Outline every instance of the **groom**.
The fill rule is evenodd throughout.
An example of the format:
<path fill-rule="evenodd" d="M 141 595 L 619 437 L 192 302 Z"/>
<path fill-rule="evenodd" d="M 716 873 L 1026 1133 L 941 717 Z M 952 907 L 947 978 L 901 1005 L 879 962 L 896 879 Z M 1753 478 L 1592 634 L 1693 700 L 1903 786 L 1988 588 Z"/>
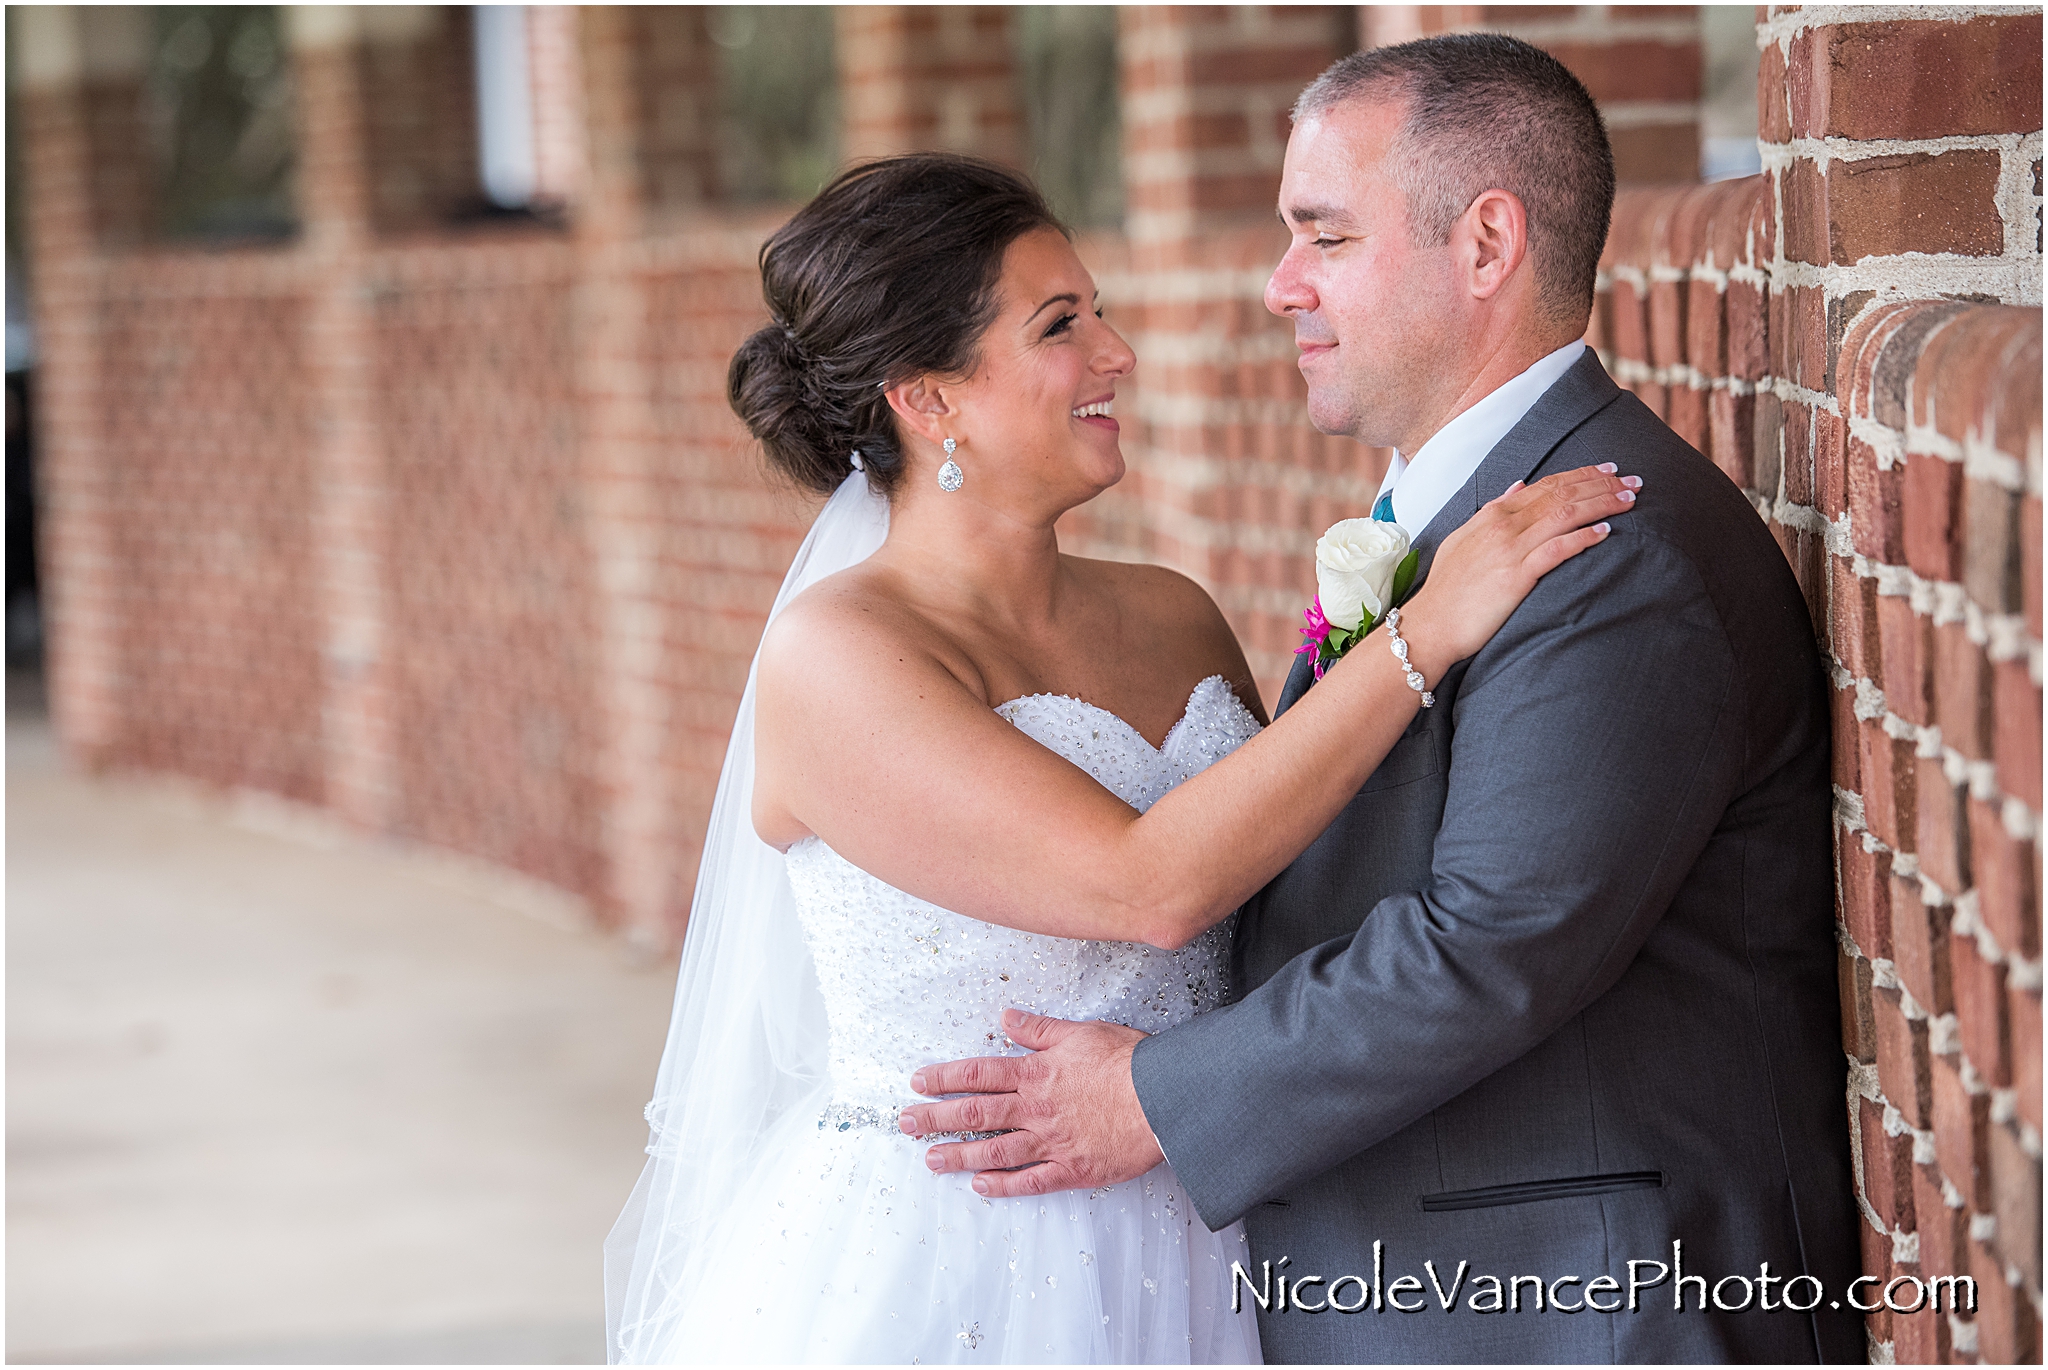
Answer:
<path fill-rule="evenodd" d="M 981 1193 L 1018 1195 L 1112 1183 L 1169 1158 L 1209 1227 L 1244 1220 L 1265 1354 L 1274 1361 L 1862 1361 L 1866 1346 L 1849 1288 L 1859 1269 L 1836 1000 L 1827 700 L 1803 595 L 1757 515 L 1725 477 L 1614 383 L 1582 343 L 1613 195 L 1612 157 L 1593 101 L 1559 62 L 1512 38 L 1467 34 L 1363 52 L 1335 64 L 1298 101 L 1279 200 L 1294 241 L 1266 287 L 1267 307 L 1293 320 L 1315 426 L 1398 449 L 1377 510 L 1414 531 L 1423 556 L 1511 482 L 1609 460 L 1643 479 L 1643 499 L 1603 545 L 1549 574 L 1487 648 L 1432 684 L 1436 697 L 1332 826 L 1243 910 L 1235 938 L 1236 1003 L 1159 1034 L 1012 1015 L 1011 1036 L 1036 1054 L 926 1068 L 914 1088 L 969 1097 L 908 1109 L 906 1131 L 1014 1130 L 933 1149 L 934 1169 L 975 1171 Z M 1286 684 L 1282 710 L 1312 686 L 1305 657 Z"/>

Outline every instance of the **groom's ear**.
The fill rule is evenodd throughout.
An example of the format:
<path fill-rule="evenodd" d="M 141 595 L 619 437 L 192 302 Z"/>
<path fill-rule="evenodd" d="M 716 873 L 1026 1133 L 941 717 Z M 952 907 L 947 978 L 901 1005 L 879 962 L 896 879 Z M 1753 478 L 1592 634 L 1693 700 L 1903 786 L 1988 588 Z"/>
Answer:
<path fill-rule="evenodd" d="M 1482 192 L 1467 209 L 1458 226 L 1457 236 L 1468 275 L 1468 287 L 1475 299 L 1494 299 L 1517 275 L 1529 255 L 1528 220 L 1525 204 L 1512 192 L 1496 187 Z"/>
<path fill-rule="evenodd" d="M 936 445 L 942 440 L 942 421 L 957 416 L 957 407 L 950 402 L 944 387 L 929 377 L 922 377 L 894 386 L 887 394 L 887 401 L 905 428 Z"/>

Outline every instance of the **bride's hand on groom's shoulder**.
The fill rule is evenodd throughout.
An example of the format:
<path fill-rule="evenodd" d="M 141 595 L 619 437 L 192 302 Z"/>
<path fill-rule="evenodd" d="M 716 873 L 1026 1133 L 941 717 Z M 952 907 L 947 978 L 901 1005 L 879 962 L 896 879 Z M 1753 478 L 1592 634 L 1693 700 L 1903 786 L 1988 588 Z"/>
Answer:
<path fill-rule="evenodd" d="M 1639 477 L 1618 474 L 1613 462 L 1550 475 L 1529 486 L 1518 481 L 1446 538 L 1435 554 L 1428 577 L 1405 613 L 1417 626 L 1412 636 L 1447 653 L 1443 666 L 1478 653 L 1546 573 L 1604 540 L 1610 531 L 1609 519 L 1632 509 L 1642 483 Z"/>
<path fill-rule="evenodd" d="M 908 1135 L 996 1132 L 998 1136 L 933 1145 L 925 1159 L 934 1172 L 976 1171 L 973 1188 L 987 1197 L 1011 1197 L 1100 1187 L 1140 1176 L 1164 1160 L 1132 1086 L 1131 1057 L 1144 1032 L 1110 1023 L 1065 1021 L 1010 1009 L 1003 1017 L 1010 1040 L 1033 1051 L 1030 1056 L 976 1058 L 923 1067 L 912 1076 L 912 1089 L 927 1096 L 962 1095 L 904 1109 L 900 1126 Z"/>

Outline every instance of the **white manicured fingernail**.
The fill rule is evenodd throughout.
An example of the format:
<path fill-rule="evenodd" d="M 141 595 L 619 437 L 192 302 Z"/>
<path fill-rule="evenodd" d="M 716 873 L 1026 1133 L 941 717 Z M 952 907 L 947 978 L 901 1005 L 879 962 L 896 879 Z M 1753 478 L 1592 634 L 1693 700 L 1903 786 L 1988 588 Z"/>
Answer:
<path fill-rule="evenodd" d="M 1608 462 L 1599 464 L 1596 469 L 1604 473 L 1611 474 L 1615 473 L 1618 469 L 1617 463 Z"/>
<path fill-rule="evenodd" d="M 1630 489 L 1640 489 L 1643 483 L 1640 477 L 1632 476 L 1621 478 L 1621 482 L 1624 487 Z"/>
<path fill-rule="evenodd" d="M 1625 489 L 1617 494 L 1618 500 L 1625 503 L 1632 503 L 1636 498 L 1634 491 Z"/>
<path fill-rule="evenodd" d="M 1593 526 L 1595 531 L 1603 535 L 1608 534 L 1611 530 L 1610 525 L 1604 521 Z"/>

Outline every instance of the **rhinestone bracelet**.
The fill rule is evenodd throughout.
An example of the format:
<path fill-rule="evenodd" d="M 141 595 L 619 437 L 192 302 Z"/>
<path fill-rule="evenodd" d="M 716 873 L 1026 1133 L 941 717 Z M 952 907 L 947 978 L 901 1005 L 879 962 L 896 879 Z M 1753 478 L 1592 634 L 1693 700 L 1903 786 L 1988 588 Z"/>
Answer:
<path fill-rule="evenodd" d="M 1427 688 L 1424 678 L 1413 666 L 1410 661 L 1408 645 L 1400 633 L 1400 619 L 1402 611 L 1398 606 L 1387 615 L 1386 622 L 1391 650 L 1400 663 L 1405 675 L 1406 683 L 1421 695 L 1422 708 L 1433 707 L 1434 694 Z"/>

